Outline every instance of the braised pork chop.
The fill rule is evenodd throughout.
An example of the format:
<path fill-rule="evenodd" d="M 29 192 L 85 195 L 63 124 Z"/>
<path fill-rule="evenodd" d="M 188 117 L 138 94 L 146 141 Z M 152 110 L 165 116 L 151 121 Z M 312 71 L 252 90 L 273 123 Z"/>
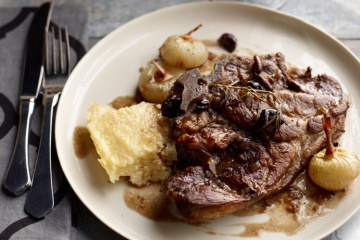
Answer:
<path fill-rule="evenodd" d="M 344 122 L 349 103 L 337 81 L 326 75 L 312 76 L 310 67 L 305 71 L 288 71 L 285 65 L 284 56 L 280 53 L 272 55 L 245 57 L 231 56 L 218 62 L 211 74 L 203 75 L 196 69 L 189 70 L 179 78 L 170 92 L 169 96 L 162 104 L 162 115 L 172 118 L 173 136 L 175 140 L 179 160 L 174 170 L 175 174 L 165 182 L 169 197 L 173 199 L 180 214 L 185 220 L 191 222 L 217 218 L 232 213 L 285 188 L 301 173 L 313 155 L 325 147 L 326 139 L 321 122 L 322 115 L 327 114 L 332 120 L 334 140 L 344 132 Z"/>

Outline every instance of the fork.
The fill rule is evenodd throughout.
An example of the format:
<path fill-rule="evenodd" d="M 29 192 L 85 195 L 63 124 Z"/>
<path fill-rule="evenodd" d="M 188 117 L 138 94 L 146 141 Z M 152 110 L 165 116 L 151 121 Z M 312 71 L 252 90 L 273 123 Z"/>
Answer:
<path fill-rule="evenodd" d="M 54 207 L 54 198 L 52 181 L 52 171 L 51 166 L 53 157 L 57 157 L 54 141 L 53 132 L 53 128 L 57 105 L 62 90 L 70 71 L 70 54 L 69 37 L 67 28 L 65 25 L 64 29 L 57 27 L 57 31 L 58 41 L 56 41 L 56 31 L 53 25 L 52 27 L 50 36 L 51 40 L 49 43 L 49 33 L 47 29 L 45 31 L 45 79 L 42 86 L 44 111 L 41 136 L 38 152 L 35 170 L 33 177 L 33 182 L 29 192 L 25 204 L 25 211 L 32 216 L 36 218 L 41 218 L 51 212 Z"/>

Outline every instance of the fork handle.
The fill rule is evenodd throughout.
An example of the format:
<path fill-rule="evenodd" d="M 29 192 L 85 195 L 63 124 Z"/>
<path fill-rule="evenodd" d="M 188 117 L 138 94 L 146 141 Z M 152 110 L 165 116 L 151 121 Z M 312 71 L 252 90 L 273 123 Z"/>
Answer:
<path fill-rule="evenodd" d="M 6 189 L 17 196 L 21 194 L 30 187 L 31 181 L 29 171 L 29 163 L 28 144 L 30 129 L 30 123 L 32 115 L 34 111 L 35 103 L 35 99 L 31 98 L 29 99 L 21 99 L 19 106 L 19 116 L 20 114 L 19 122 L 15 144 L 10 163 L 7 170 L 4 180 L 3 185 Z"/>
<path fill-rule="evenodd" d="M 40 218 L 46 215 L 51 212 L 54 206 L 54 201 L 52 179 L 52 170 L 51 166 L 52 162 L 52 154 L 56 153 L 56 151 L 53 147 L 53 126 L 55 113 L 60 94 L 56 94 L 52 96 L 46 96 L 44 103 L 44 115 L 43 119 L 41 136 L 37 158 L 35 170 L 33 178 L 33 183 L 27 196 L 25 204 L 25 211 L 32 216 L 36 218 Z"/>

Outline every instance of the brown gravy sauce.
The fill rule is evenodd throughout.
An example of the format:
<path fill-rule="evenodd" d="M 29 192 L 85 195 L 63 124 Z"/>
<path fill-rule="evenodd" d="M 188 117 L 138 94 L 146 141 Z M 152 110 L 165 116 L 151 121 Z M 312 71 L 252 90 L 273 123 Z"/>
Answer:
<path fill-rule="evenodd" d="M 135 104 L 139 102 L 139 101 L 138 97 L 128 96 L 120 96 L 113 100 L 110 104 L 113 108 L 118 109 L 125 107 L 128 107 Z"/>
<path fill-rule="evenodd" d="M 171 212 L 171 205 L 169 200 L 166 195 L 166 190 L 161 183 L 152 183 L 144 187 L 138 187 L 128 184 L 125 189 L 124 194 L 124 200 L 128 207 L 134 210 L 144 216 L 155 221 L 164 221 L 169 222 L 179 221 Z"/>
<path fill-rule="evenodd" d="M 292 235 L 320 216 L 330 213 L 344 195 L 346 191 L 333 192 L 329 192 L 314 185 L 309 178 L 306 171 L 299 176 L 291 186 L 279 193 L 271 196 L 263 200 L 247 209 L 238 212 L 233 215 L 238 216 L 248 216 L 252 214 L 256 214 L 267 213 L 269 216 L 269 221 L 258 223 L 250 223 L 243 225 L 246 229 L 238 236 L 245 237 L 256 237 L 260 236 L 261 231 L 274 232 L 283 232 L 288 235 Z"/>
<path fill-rule="evenodd" d="M 259 237 L 262 231 L 271 232 L 283 232 L 289 235 L 293 235 L 298 231 L 318 217 L 331 212 L 345 194 L 346 190 L 334 193 L 326 191 L 314 185 L 304 171 L 295 181 L 291 186 L 279 193 L 262 200 L 247 208 L 232 215 L 239 218 L 239 223 L 235 223 L 231 225 L 233 228 L 246 229 L 235 234 L 226 234 L 217 232 L 210 228 L 206 222 L 195 224 L 200 230 L 212 235 L 223 235 L 239 237 Z M 140 188 L 127 184 L 125 188 L 124 200 L 128 207 L 146 217 L 155 221 L 176 222 L 181 220 L 175 216 L 173 207 L 166 195 L 166 191 L 163 185 L 159 183 L 150 183 L 149 185 Z M 79 126 L 74 129 L 73 142 L 76 156 L 83 159 L 95 150 L 87 128 Z M 110 103 L 114 108 L 118 109 L 122 107 L 130 106 L 138 102 L 137 97 L 119 97 Z M 270 217 L 265 222 L 247 223 L 240 222 L 242 217 L 254 216 L 265 213 Z"/>
<path fill-rule="evenodd" d="M 87 127 L 78 126 L 76 127 L 75 127 L 73 135 L 73 144 L 76 157 L 80 158 L 84 158 L 87 157 L 94 148 L 93 142 L 92 141 L 90 137 L 90 134 L 86 128 Z"/>

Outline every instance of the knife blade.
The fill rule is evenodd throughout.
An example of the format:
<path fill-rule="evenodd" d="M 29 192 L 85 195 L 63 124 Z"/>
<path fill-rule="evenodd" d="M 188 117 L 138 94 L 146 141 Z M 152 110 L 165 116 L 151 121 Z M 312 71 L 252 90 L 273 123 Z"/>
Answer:
<path fill-rule="evenodd" d="M 35 105 L 35 101 L 39 94 L 40 89 L 44 76 L 43 60 L 44 56 L 43 52 L 44 48 L 44 30 L 49 26 L 52 9 L 52 2 L 47 2 L 40 6 L 36 12 L 30 26 L 26 42 L 26 47 L 23 65 L 22 78 L 22 85 L 20 93 L 19 112 L 19 121 L 14 149 L 12 155 L 4 180 L 3 185 L 7 190 L 16 195 L 20 195 L 31 186 L 31 181 L 29 169 L 28 142 L 29 137 L 31 120 Z"/>

